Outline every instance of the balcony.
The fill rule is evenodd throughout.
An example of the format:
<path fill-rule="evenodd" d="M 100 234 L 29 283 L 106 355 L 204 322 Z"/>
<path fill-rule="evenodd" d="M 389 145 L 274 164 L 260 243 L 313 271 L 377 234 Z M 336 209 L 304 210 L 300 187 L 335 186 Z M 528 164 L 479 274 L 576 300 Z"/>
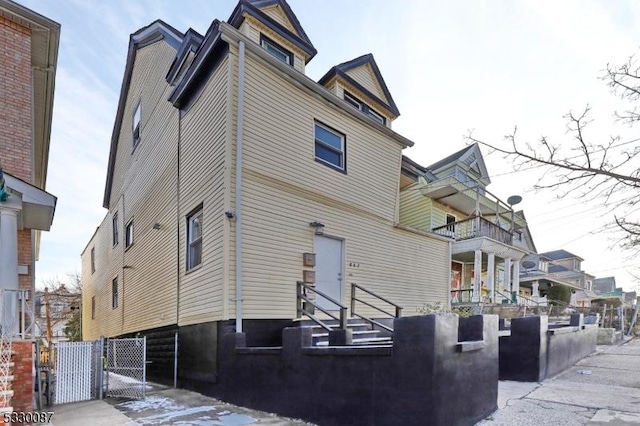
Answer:
<path fill-rule="evenodd" d="M 453 238 L 457 241 L 465 240 L 482 237 L 486 237 L 508 245 L 512 245 L 513 239 L 512 233 L 504 229 L 492 222 L 479 216 L 477 216 L 462 221 L 458 221 L 439 227 L 433 229 L 432 232 L 442 236 Z"/>

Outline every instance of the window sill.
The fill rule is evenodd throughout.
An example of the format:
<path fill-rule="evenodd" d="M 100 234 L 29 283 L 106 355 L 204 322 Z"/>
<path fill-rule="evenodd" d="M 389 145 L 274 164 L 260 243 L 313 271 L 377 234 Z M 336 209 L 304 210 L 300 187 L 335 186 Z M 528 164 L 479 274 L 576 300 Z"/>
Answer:
<path fill-rule="evenodd" d="M 202 261 L 201 263 L 185 271 L 185 275 L 188 275 L 192 273 L 201 269 L 203 264 L 202 265 Z"/>
<path fill-rule="evenodd" d="M 134 246 L 134 243 L 129 244 L 131 245 L 125 247 L 124 252 L 126 252 Z"/>

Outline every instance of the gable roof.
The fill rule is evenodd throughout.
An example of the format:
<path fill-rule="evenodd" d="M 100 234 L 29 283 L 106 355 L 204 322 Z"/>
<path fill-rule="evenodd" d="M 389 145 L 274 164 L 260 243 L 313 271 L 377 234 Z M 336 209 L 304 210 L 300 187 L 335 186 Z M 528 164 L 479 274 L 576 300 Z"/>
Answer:
<path fill-rule="evenodd" d="M 480 175 L 480 181 L 486 185 L 491 183 L 487 168 L 483 158 L 483 156 L 478 144 L 474 143 L 446 157 L 427 167 L 430 170 L 437 175 L 439 171 L 447 169 L 456 164 L 460 164 L 465 169 L 474 169 Z M 464 161 L 473 156 L 474 161 L 471 165 L 465 164 Z"/>
<path fill-rule="evenodd" d="M 307 63 L 318 53 L 301 25 L 299 21 L 285 0 L 240 0 L 227 22 L 238 29 L 244 20 L 243 14 L 246 12 L 263 24 L 270 28 L 291 43 L 305 52 L 308 56 L 305 62 Z M 293 32 L 262 11 L 261 9 L 273 6 L 279 6 L 286 17 L 292 25 L 295 31 Z"/>
<path fill-rule="evenodd" d="M 565 259 L 576 258 L 580 260 L 585 260 L 580 257 L 565 250 L 561 249 L 562 250 L 558 250 L 541 253 L 541 255 L 543 255 L 548 258 L 552 260 L 560 260 Z"/>
<path fill-rule="evenodd" d="M 123 118 L 125 106 L 130 84 L 137 51 L 139 49 L 160 41 L 165 41 L 177 51 L 181 48 L 184 35 L 173 27 L 160 20 L 157 20 L 149 25 L 140 29 L 131 35 L 129 45 L 124 75 L 120 93 L 117 111 L 112 134 L 106 181 L 103 202 L 103 207 L 109 208 L 111 189 L 119 136 Z"/>
<path fill-rule="evenodd" d="M 389 91 L 372 54 L 370 53 L 337 65 L 332 68 L 317 82 L 323 86 L 333 78 L 338 76 L 382 105 L 395 115 L 399 117 L 400 113 Z M 346 73 L 351 70 L 365 65 L 369 65 L 372 69 L 377 82 L 383 91 L 386 100 L 381 99 Z"/>
<path fill-rule="evenodd" d="M 429 169 L 422 166 L 408 157 L 404 155 L 402 157 L 401 172 L 415 181 L 417 181 L 419 177 L 424 177 L 428 181 L 433 181 L 438 179 Z"/>
<path fill-rule="evenodd" d="M 200 34 L 191 28 L 185 33 L 183 40 L 182 45 L 175 58 L 167 74 L 166 79 L 168 83 L 173 85 L 180 71 L 183 67 L 183 65 L 190 53 L 195 53 L 199 48 L 203 41 L 204 37 Z"/>

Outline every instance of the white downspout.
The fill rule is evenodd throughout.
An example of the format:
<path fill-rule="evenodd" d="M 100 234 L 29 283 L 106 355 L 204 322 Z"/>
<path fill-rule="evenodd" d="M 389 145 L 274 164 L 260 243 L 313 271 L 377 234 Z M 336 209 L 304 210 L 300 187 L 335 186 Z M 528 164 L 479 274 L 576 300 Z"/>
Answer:
<path fill-rule="evenodd" d="M 237 132 L 236 155 L 235 205 L 236 225 L 236 230 L 235 253 L 236 260 L 235 264 L 236 268 L 236 333 L 243 333 L 242 306 L 242 177 L 243 155 L 243 123 L 244 101 L 245 61 L 245 43 L 239 40 L 238 73 L 237 112 L 236 134 Z"/>

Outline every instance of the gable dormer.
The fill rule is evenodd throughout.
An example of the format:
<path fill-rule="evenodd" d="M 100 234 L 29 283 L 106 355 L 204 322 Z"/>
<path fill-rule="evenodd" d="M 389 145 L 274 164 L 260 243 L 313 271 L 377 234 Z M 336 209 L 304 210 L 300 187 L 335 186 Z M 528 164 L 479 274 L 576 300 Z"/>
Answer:
<path fill-rule="evenodd" d="M 333 67 L 319 80 L 320 84 L 352 106 L 358 109 L 378 123 L 391 127 L 391 122 L 397 118 L 400 114 L 381 74 L 372 54 L 367 54 L 350 61 L 345 62 Z"/>
<path fill-rule="evenodd" d="M 285 0 L 240 0 L 227 23 L 233 26 L 250 39 L 261 46 L 279 60 L 292 66 L 304 74 L 306 64 L 315 56 L 317 52 L 295 15 Z"/>
<path fill-rule="evenodd" d="M 166 77 L 167 82 L 171 85 L 174 86 L 180 82 L 186 71 L 193 60 L 196 53 L 203 41 L 203 36 L 191 28 L 185 33 L 180 49 L 179 49 Z"/>
<path fill-rule="evenodd" d="M 478 144 L 473 144 L 427 167 L 432 172 L 440 179 L 448 177 L 454 177 L 459 181 L 471 187 L 479 186 L 484 190 L 490 183 L 490 178 Z"/>

